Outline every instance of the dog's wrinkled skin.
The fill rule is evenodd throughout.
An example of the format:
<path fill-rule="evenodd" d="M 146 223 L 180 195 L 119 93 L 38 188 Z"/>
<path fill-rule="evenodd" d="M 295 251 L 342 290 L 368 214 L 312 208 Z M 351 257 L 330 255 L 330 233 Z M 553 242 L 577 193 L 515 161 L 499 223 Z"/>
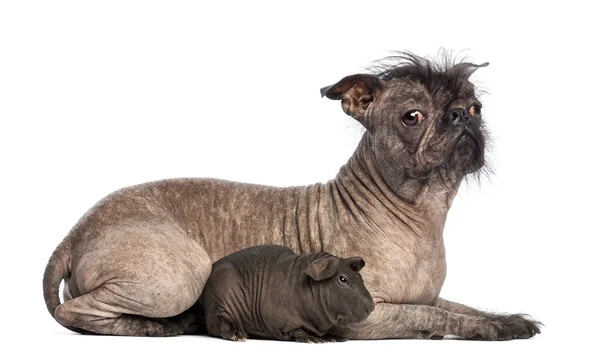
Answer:
<path fill-rule="evenodd" d="M 283 188 L 245 184 L 213 179 L 174 179 L 143 184 L 119 190 L 103 199 L 82 217 L 52 255 L 44 275 L 44 295 L 48 309 L 60 324 L 70 329 L 103 334 L 164 336 L 193 331 L 194 316 L 187 309 L 198 299 L 211 270 L 211 263 L 242 248 L 264 244 L 282 244 L 302 253 L 327 251 L 342 258 L 359 253 L 369 265 L 362 274 L 366 285 L 376 303 L 376 308 L 366 320 L 358 324 L 335 327 L 331 332 L 342 337 L 360 339 L 402 338 L 438 338 L 448 335 L 469 339 L 495 340 L 532 337 L 539 332 L 538 323 L 520 315 L 499 315 L 486 313 L 442 299 L 439 295 L 447 271 L 442 233 L 449 208 L 463 178 L 483 167 L 485 140 L 479 104 L 474 87 L 467 79 L 478 67 L 468 63 L 437 63 L 404 53 L 396 65 L 384 67 L 377 75 L 363 74 L 350 76 L 321 91 L 323 96 L 341 101 L 343 110 L 363 124 L 366 130 L 355 152 L 334 179 L 324 184 Z M 66 278 L 65 301 L 61 306 L 58 296 L 59 283 Z"/>
<path fill-rule="evenodd" d="M 318 343 L 343 340 L 326 334 L 335 324 L 348 324 L 362 322 L 374 310 L 374 303 L 359 273 L 366 263 L 359 257 L 341 259 L 328 253 L 319 253 L 298 255 L 286 247 L 275 245 L 265 245 L 247 248 L 231 254 L 216 262 L 201 297 L 208 334 L 235 341 L 244 340 L 249 336 L 264 338 Z"/>

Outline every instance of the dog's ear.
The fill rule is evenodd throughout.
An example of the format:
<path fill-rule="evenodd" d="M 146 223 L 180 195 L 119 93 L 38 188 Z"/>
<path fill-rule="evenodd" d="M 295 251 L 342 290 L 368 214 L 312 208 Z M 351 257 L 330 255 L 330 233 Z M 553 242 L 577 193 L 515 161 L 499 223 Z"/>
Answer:
<path fill-rule="evenodd" d="M 356 74 L 345 77 L 334 85 L 324 87 L 320 90 L 321 95 L 333 100 L 341 100 L 343 111 L 362 123 L 363 117 L 366 110 L 380 93 L 383 87 L 383 82 L 377 76 L 366 74 Z"/>
<path fill-rule="evenodd" d="M 335 275 L 340 263 L 340 259 L 334 256 L 328 254 L 327 256 L 318 259 L 309 264 L 304 273 L 316 281 L 320 281 L 331 277 Z"/>
<path fill-rule="evenodd" d="M 482 67 L 486 67 L 489 65 L 489 61 L 478 65 L 473 63 L 466 62 L 462 62 L 455 65 L 454 66 L 457 70 L 461 72 L 464 77 L 468 79 L 476 70 Z"/>

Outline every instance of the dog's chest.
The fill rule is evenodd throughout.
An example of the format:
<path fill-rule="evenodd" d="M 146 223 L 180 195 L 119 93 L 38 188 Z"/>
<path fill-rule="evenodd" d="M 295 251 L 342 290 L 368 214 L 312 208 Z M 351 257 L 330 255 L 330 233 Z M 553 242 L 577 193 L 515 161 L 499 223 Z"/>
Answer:
<path fill-rule="evenodd" d="M 367 265 L 361 272 L 369 290 L 376 301 L 395 303 L 432 304 L 438 296 L 444 281 L 446 272 L 445 253 L 442 239 L 425 239 L 403 233 L 395 233 L 391 232 L 372 239 L 370 251 L 363 251 Z"/>

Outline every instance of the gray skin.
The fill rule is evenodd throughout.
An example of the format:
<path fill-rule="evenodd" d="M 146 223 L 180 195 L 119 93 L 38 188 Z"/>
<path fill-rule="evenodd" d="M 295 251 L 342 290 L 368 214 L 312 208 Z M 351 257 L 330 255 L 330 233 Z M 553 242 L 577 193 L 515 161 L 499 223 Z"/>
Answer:
<path fill-rule="evenodd" d="M 374 303 L 359 273 L 366 263 L 359 257 L 341 259 L 328 253 L 320 253 L 301 255 L 296 254 L 289 248 L 277 245 L 263 245 L 240 250 L 216 262 L 201 297 L 207 330 L 211 335 L 235 341 L 244 340 L 249 336 L 263 338 L 317 343 L 340 340 L 340 338 L 325 335 L 334 325 L 359 323 L 364 320 L 374 309 Z"/>
<path fill-rule="evenodd" d="M 463 178 L 483 168 L 485 141 L 480 105 L 473 86 L 468 79 L 477 66 L 469 63 L 439 64 L 411 55 L 404 55 L 398 64 L 384 68 L 379 74 L 355 74 L 321 90 L 322 95 L 341 102 L 343 110 L 362 124 L 366 130 L 355 152 L 332 181 L 306 186 L 281 188 L 210 179 L 173 179 L 147 183 L 119 190 L 102 199 L 81 218 L 51 256 L 43 278 L 44 297 L 50 314 L 63 326 L 77 331 L 101 334 L 163 336 L 192 332 L 195 319 L 192 311 L 184 312 L 200 297 L 214 261 L 243 248 L 266 244 L 284 245 L 299 253 L 328 252 L 340 257 L 360 254 L 369 265 L 361 275 L 376 304 L 375 309 L 366 320 L 358 324 L 336 326 L 331 331 L 334 335 L 355 339 L 410 338 L 439 338 L 449 335 L 467 339 L 499 340 L 531 337 L 539 332 L 539 323 L 522 315 L 502 315 L 484 312 L 443 299 L 439 296 L 446 274 L 443 232 L 446 217 Z M 59 285 L 64 278 L 66 283 L 62 305 L 58 296 Z"/>

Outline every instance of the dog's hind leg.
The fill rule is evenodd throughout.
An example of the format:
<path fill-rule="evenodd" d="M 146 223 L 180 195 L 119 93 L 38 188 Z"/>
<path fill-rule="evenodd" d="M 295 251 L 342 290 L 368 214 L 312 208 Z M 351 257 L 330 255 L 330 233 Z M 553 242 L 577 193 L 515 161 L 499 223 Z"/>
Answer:
<path fill-rule="evenodd" d="M 153 268 L 144 265 L 144 273 L 123 274 L 120 278 L 109 280 L 97 288 L 80 296 L 69 294 L 77 297 L 68 300 L 56 308 L 54 315 L 59 323 L 69 329 L 82 333 L 139 336 L 168 336 L 195 332 L 200 325 L 202 316 L 194 306 L 210 273 L 211 266 L 209 257 L 204 253 L 204 265 L 196 267 L 198 275 L 191 277 L 188 254 L 182 256 L 181 262 L 167 264 L 168 273 L 158 265 Z M 195 260 L 202 259 L 202 253 L 195 253 Z M 157 276 L 157 268 L 163 277 Z M 153 257 L 144 257 L 150 261 Z"/>
<path fill-rule="evenodd" d="M 131 310 L 125 306 L 115 304 L 119 302 L 126 303 L 132 300 L 116 295 L 104 286 L 84 295 L 70 300 L 57 307 L 55 314 L 56 320 L 62 325 L 75 331 L 86 333 L 138 336 L 168 336 L 182 334 L 190 329 L 196 320 L 194 314 L 189 311 L 177 316 L 165 318 L 148 318 L 143 316 L 125 313 Z"/>
<path fill-rule="evenodd" d="M 86 333 L 139 336 L 166 336 L 194 332 L 201 315 L 190 310 L 199 298 L 212 269 L 211 259 L 201 245 L 197 243 L 171 224 L 120 227 L 106 230 L 97 242 L 110 240 L 110 246 L 99 246 L 76 260 L 68 283 L 68 295 L 65 302 L 57 307 L 53 315 L 60 324 L 75 331 Z"/>

